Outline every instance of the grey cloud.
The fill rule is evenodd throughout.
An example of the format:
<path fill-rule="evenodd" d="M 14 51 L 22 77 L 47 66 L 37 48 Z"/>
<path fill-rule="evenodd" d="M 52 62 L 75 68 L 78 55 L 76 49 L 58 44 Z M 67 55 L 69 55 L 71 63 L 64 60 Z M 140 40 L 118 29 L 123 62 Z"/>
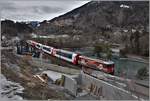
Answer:
<path fill-rule="evenodd" d="M 6 2 L 0 2 L 0 10 L 5 10 L 3 9 L 7 10 L 16 9 L 14 6 L 14 3 Z"/>
<path fill-rule="evenodd" d="M 65 13 L 69 11 L 86 3 L 90 1 L 72 1 L 74 0 L 66 1 L 49 1 L 43 0 L 39 1 L 32 0 L 28 1 L 20 0 L 22 1 L 16 0 L 10 0 L 5 2 L 0 1 L 0 5 L 1 17 L 3 19 L 8 18 L 6 19 L 19 20 L 41 20 L 49 20 L 55 17 Z"/>
<path fill-rule="evenodd" d="M 66 9 L 60 7 L 56 7 L 42 6 L 38 7 L 40 6 L 35 6 L 31 8 L 31 10 L 32 8 L 34 12 L 37 13 L 41 14 L 42 13 L 58 13 L 63 11 L 64 10 Z"/>

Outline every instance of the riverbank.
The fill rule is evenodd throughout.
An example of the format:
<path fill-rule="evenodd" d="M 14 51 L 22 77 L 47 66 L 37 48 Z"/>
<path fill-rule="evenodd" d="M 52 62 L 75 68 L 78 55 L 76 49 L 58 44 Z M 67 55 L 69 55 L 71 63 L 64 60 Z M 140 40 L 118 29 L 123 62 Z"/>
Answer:
<path fill-rule="evenodd" d="M 127 54 L 127 58 L 131 60 L 145 63 L 149 64 L 149 57 L 145 57 L 131 54 Z"/>

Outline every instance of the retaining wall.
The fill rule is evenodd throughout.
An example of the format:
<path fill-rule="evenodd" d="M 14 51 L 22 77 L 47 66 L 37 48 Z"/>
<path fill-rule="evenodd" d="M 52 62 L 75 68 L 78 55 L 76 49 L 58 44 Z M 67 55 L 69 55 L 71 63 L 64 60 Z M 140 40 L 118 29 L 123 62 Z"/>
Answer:
<path fill-rule="evenodd" d="M 77 81 L 72 77 L 67 75 L 63 75 L 64 77 L 64 81 L 65 79 L 64 84 L 64 88 L 68 90 L 71 95 L 76 96 L 77 94 Z"/>
<path fill-rule="evenodd" d="M 46 68 L 50 70 L 63 73 L 70 74 L 79 74 L 80 72 L 80 70 L 73 69 L 68 67 L 59 66 L 54 64 L 46 63 L 45 62 L 43 58 L 41 62 L 40 59 L 32 58 L 32 61 L 30 61 L 31 65 L 37 66 L 38 67 L 45 68 L 46 70 Z"/>
<path fill-rule="evenodd" d="M 82 73 L 81 72 L 82 77 L 81 75 L 82 82 L 82 86 L 89 90 L 91 93 L 97 96 L 99 96 L 103 99 L 110 100 L 137 100 L 137 96 L 136 96 L 125 90 L 110 84 L 101 80 L 99 80 L 86 74 Z"/>

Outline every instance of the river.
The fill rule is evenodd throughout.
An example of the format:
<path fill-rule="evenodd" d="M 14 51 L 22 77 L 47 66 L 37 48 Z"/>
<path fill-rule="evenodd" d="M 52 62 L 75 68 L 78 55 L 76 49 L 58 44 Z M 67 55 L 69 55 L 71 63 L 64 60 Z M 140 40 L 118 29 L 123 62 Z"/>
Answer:
<path fill-rule="evenodd" d="M 137 72 L 140 68 L 147 67 L 149 70 L 149 63 L 145 63 L 145 62 L 139 60 L 137 61 L 136 59 L 126 58 L 122 58 L 118 56 L 116 57 L 117 56 L 112 56 L 111 62 L 112 60 L 115 64 L 115 75 L 120 76 L 121 76 L 131 79 L 135 79 L 136 77 Z M 97 57 L 93 55 L 92 48 L 85 48 L 80 49 L 68 49 L 77 53 L 79 53 L 86 56 L 93 58 L 97 58 Z"/>

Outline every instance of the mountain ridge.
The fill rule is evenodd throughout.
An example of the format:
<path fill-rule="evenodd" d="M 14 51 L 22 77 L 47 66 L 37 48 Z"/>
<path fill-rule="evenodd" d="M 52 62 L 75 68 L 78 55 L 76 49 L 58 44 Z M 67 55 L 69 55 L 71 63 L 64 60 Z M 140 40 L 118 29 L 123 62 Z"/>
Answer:
<path fill-rule="evenodd" d="M 5 21 L 1 22 L 2 26 L 2 35 L 6 34 L 10 34 L 16 36 L 20 33 L 20 34 L 27 35 L 29 33 L 33 33 L 41 35 L 67 35 L 70 37 L 66 38 L 57 39 L 55 40 L 59 41 L 65 45 L 70 45 L 78 47 L 78 46 L 82 47 L 87 46 L 92 46 L 98 43 L 103 43 L 105 42 L 115 44 L 119 44 L 124 47 L 127 52 L 132 53 L 138 54 L 146 56 L 149 56 L 149 2 L 147 1 L 90 1 L 82 6 L 50 20 L 44 20 L 44 21 L 37 24 L 35 24 L 39 26 L 32 27 L 31 24 L 16 23 L 12 24 L 14 26 L 9 26 L 9 22 Z M 17 26 L 20 25 L 22 26 Z"/>
<path fill-rule="evenodd" d="M 135 50 L 139 50 L 141 47 L 142 54 L 143 54 L 145 50 L 147 55 L 148 53 L 148 46 L 149 37 L 148 39 L 149 33 L 149 14 L 149 2 L 147 1 L 91 1 L 84 5 L 69 12 L 65 14 L 48 21 L 43 22 L 36 30 L 36 33 L 41 34 L 49 35 L 52 34 L 57 35 L 61 35 L 66 34 L 70 36 L 70 41 L 74 40 L 79 40 L 83 43 L 87 44 L 87 46 L 95 44 L 96 43 L 101 41 L 98 40 L 102 40 L 107 41 L 111 43 L 115 43 L 124 45 L 124 47 L 128 48 L 125 50 L 134 49 L 133 53 L 139 53 Z M 144 48 L 142 44 L 146 44 L 144 46 Z M 74 37 L 78 38 L 74 39 Z"/>

